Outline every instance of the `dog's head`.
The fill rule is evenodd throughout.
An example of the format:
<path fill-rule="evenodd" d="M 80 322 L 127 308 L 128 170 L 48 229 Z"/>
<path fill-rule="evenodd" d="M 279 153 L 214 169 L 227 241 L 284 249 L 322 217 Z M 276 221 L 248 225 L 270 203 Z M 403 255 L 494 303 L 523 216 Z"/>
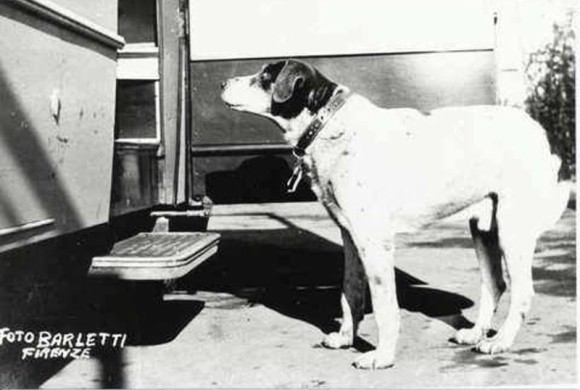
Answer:
<path fill-rule="evenodd" d="M 222 84 L 222 100 L 230 107 L 236 110 L 248 112 L 268 117 L 274 119 L 279 123 L 292 120 L 306 111 L 313 115 L 326 104 L 338 86 L 323 76 L 313 67 L 306 63 L 294 60 L 286 60 L 264 65 L 258 73 L 252 75 L 232 78 Z"/>

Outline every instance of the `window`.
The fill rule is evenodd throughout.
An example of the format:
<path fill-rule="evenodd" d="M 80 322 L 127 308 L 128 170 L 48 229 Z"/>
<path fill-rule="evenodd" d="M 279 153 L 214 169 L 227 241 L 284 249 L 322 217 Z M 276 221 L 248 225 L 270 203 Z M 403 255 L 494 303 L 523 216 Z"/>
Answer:
<path fill-rule="evenodd" d="M 157 9 L 156 0 L 119 0 L 119 32 L 125 39 L 127 43 L 123 49 L 118 52 L 117 80 L 117 95 L 115 137 L 117 146 L 144 147 L 155 147 L 160 145 L 159 84 L 159 52 L 157 38 Z"/>
<path fill-rule="evenodd" d="M 116 100 L 117 104 L 115 138 L 118 140 L 143 139 L 157 139 L 158 114 L 158 110 L 156 106 L 158 91 L 158 83 L 154 81 L 128 80 L 119 80 L 117 86 L 117 96 Z"/>
<path fill-rule="evenodd" d="M 119 11 L 118 28 L 119 34 L 125 38 L 126 42 L 130 44 L 151 42 L 157 46 L 157 34 L 156 11 L 156 5 L 155 0 L 119 0 Z"/>

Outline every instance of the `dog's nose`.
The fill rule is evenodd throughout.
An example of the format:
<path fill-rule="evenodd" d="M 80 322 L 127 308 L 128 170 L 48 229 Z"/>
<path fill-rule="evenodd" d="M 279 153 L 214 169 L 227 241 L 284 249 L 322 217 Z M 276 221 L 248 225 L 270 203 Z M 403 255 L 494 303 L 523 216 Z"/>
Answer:
<path fill-rule="evenodd" d="M 223 81 L 219 84 L 221 85 L 221 89 L 224 89 L 226 87 L 227 83 L 226 81 Z"/>

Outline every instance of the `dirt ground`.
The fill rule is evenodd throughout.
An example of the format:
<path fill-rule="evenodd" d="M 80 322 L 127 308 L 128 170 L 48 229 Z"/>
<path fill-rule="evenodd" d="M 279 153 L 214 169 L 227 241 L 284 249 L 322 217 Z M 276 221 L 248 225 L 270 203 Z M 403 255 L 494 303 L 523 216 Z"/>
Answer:
<path fill-rule="evenodd" d="M 466 221 L 455 217 L 416 234 L 401 237 L 397 254 L 397 288 L 402 317 L 396 364 L 391 370 L 361 371 L 351 367 L 352 359 L 376 345 L 376 329 L 372 312 L 366 315 L 354 347 L 343 350 L 326 350 L 320 344 L 323 334 L 338 327 L 342 258 L 339 232 L 317 203 L 216 206 L 208 228 L 222 234 L 219 254 L 173 285 L 159 306 L 130 307 L 123 310 L 134 320 L 123 328 L 129 335 L 129 345 L 117 352 L 104 352 L 90 359 L 71 361 L 43 384 L 43 388 L 152 387 L 287 387 L 294 388 L 311 387 L 350 388 L 404 386 L 497 386 L 565 384 L 576 384 L 576 249 L 575 210 L 568 210 L 556 228 L 543 236 L 536 251 L 533 269 L 536 293 L 532 310 L 511 352 L 494 356 L 478 355 L 468 347 L 455 345 L 449 341 L 457 328 L 475 319 L 479 287 L 479 275 Z M 507 293 L 498 314 L 503 317 L 508 302 Z"/>

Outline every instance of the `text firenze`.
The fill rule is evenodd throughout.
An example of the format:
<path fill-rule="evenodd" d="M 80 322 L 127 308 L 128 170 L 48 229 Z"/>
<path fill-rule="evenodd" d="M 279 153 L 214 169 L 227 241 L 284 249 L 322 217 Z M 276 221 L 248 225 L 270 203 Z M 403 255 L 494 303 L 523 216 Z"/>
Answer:
<path fill-rule="evenodd" d="M 19 330 L 11 330 L 8 328 L 0 328 L 0 345 L 18 343 L 27 344 L 30 346 L 22 348 L 22 359 L 43 359 L 66 358 L 76 359 L 83 358 L 90 358 L 90 351 L 94 347 L 124 348 L 128 335 L 120 333 L 107 333 L 103 332 L 87 333 L 54 333 L 47 331 L 36 332 Z"/>

